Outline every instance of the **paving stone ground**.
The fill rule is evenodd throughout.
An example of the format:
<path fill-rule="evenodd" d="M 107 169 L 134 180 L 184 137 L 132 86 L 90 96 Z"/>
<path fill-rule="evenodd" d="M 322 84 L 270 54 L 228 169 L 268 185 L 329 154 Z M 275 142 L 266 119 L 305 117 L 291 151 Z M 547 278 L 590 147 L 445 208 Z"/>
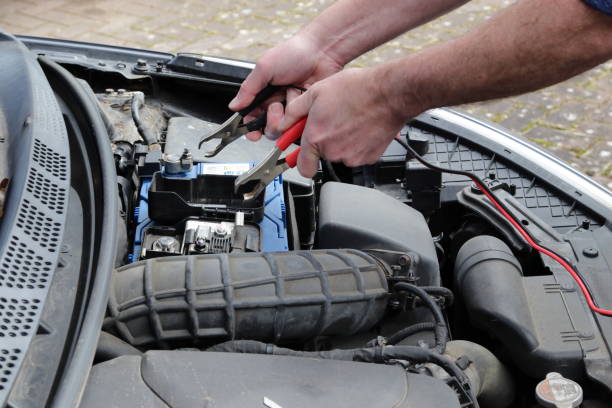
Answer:
<path fill-rule="evenodd" d="M 0 27 L 14 33 L 111 44 L 173 52 L 186 51 L 251 60 L 255 60 L 268 48 L 290 36 L 329 5 L 331 0 L 301 1 L 273 0 L 0 0 Z M 473 115 L 499 124 L 539 145 L 612 190 L 612 61 L 563 83 L 532 93 L 512 98 L 457 107 Z M 455 11 L 396 39 L 372 51 L 352 63 L 356 66 L 369 66 L 419 50 L 462 34 L 513 2 L 509 0 L 473 0 Z"/>

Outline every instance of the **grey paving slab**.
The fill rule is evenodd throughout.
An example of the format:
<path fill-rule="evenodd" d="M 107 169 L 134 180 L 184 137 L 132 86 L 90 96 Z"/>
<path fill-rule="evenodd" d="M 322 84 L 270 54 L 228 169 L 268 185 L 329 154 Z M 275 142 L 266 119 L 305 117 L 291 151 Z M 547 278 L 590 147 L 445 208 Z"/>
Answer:
<path fill-rule="evenodd" d="M 331 4 L 331 0 L 132 0 L 0 0 L 0 26 L 11 32 L 145 48 L 173 52 L 185 51 L 255 60 L 268 48 L 288 38 L 307 22 Z M 540 91 L 508 99 L 456 107 L 473 115 L 499 124 L 541 146 L 612 189 L 612 61 L 565 82 Z M 509 0 L 473 0 L 455 11 L 398 38 L 357 59 L 352 65 L 366 67 L 408 54 L 460 35 L 488 19 L 493 14 L 514 2 Z"/>

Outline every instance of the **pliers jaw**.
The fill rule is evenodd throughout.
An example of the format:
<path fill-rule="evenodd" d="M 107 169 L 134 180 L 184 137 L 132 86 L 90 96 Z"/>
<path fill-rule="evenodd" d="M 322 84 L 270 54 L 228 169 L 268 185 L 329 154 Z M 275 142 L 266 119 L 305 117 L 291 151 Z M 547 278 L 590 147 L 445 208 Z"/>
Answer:
<path fill-rule="evenodd" d="M 287 130 L 275 143 L 275 147 L 268 153 L 264 159 L 248 171 L 237 177 L 234 183 L 234 192 L 237 193 L 241 187 L 254 181 L 257 182 L 251 191 L 243 194 L 244 200 L 251 200 L 258 196 L 265 188 L 270 183 L 279 175 L 288 169 L 295 167 L 297 163 L 297 159 L 301 149 L 300 147 L 294 150 L 281 160 L 280 155 L 294 142 L 298 140 L 304 130 L 306 124 L 307 118 L 302 118 Z"/>
<path fill-rule="evenodd" d="M 286 169 L 282 169 L 282 164 L 279 158 L 282 153 L 282 150 L 275 148 L 268 153 L 264 159 L 248 171 L 242 174 L 235 179 L 234 186 L 234 192 L 237 193 L 241 187 L 257 180 L 257 182 L 251 191 L 243 194 L 244 200 L 250 200 L 255 198 L 264 190 L 267 185 Z"/>
<path fill-rule="evenodd" d="M 258 181 L 256 185 L 254 186 L 252 190 L 246 193 L 243 193 L 243 197 L 244 201 L 247 201 L 252 200 L 259 196 L 265 189 L 267 185 L 262 182 L 263 181 Z"/>
<path fill-rule="evenodd" d="M 300 148 L 296 149 L 281 160 L 280 157 L 284 150 L 299 139 L 304 130 L 307 118 L 302 118 L 287 130 L 275 143 L 275 148 L 259 163 L 247 172 L 236 178 L 234 186 L 235 194 L 243 185 L 255 183 L 253 189 L 243 195 L 244 200 L 252 200 L 264 191 L 265 187 L 278 176 L 288 169 L 296 166 Z M 237 112 L 222 124 L 210 135 L 202 138 L 199 143 L 199 148 L 204 143 L 213 139 L 221 139 L 215 149 L 206 153 L 206 157 L 212 157 L 216 155 L 226 146 L 248 132 L 265 129 L 267 116 L 265 112 L 254 120 L 244 124 L 243 119 L 259 105 L 284 87 L 269 85 L 257 94 L 249 106 Z"/>
<path fill-rule="evenodd" d="M 245 129 L 241 122 L 243 118 L 239 113 L 235 113 L 227 120 L 222 124 L 211 134 L 202 138 L 198 145 L 199 149 L 204 143 L 214 139 L 220 139 L 220 143 L 215 148 L 215 149 L 206 153 L 206 157 L 212 157 L 219 153 L 225 147 L 246 133 Z"/>
<path fill-rule="evenodd" d="M 221 139 L 221 142 L 217 145 L 215 149 L 206 153 L 206 157 L 212 157 L 219 153 L 223 148 L 236 140 L 248 132 L 265 129 L 267 115 L 264 113 L 254 120 L 246 124 L 242 123 L 244 117 L 250 113 L 258 106 L 270 97 L 276 92 L 282 89 L 282 86 L 268 85 L 257 94 L 249 106 L 235 113 L 215 130 L 212 134 L 201 139 L 198 146 L 200 148 L 202 144 L 213 139 Z"/>
<path fill-rule="evenodd" d="M 221 139 L 220 143 L 215 148 L 215 149 L 206 153 L 205 157 L 212 157 L 219 153 L 224 148 L 248 132 L 263 130 L 266 127 L 267 115 L 265 112 L 255 119 L 247 123 L 242 123 L 243 117 L 238 113 L 234 114 L 225 122 L 212 134 L 201 139 L 199 143 L 199 148 L 204 143 L 213 139 Z"/>

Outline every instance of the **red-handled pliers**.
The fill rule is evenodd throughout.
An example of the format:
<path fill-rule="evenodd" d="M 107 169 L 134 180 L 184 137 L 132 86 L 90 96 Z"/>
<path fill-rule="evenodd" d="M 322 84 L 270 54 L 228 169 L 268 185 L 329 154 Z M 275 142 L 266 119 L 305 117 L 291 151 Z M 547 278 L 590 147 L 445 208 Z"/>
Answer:
<path fill-rule="evenodd" d="M 290 153 L 284 158 L 280 159 L 281 154 L 293 143 L 300 138 L 306 125 L 307 117 L 304 117 L 297 122 L 284 132 L 281 137 L 276 140 L 274 149 L 271 150 L 264 159 L 248 171 L 237 177 L 234 183 L 234 190 L 236 194 L 241 187 L 249 183 L 256 181 L 255 185 L 251 191 L 243 194 L 244 200 L 251 200 L 258 196 L 265 188 L 270 183 L 279 175 L 288 169 L 296 166 L 298 156 L 300 152 L 301 148 L 299 147 Z"/>
<path fill-rule="evenodd" d="M 287 88 L 295 88 L 303 92 L 307 89 L 294 85 L 287 85 L 281 86 L 269 84 L 259 92 L 248 106 L 235 113 L 209 135 L 203 137 L 200 141 L 198 147 L 200 148 L 202 144 L 213 139 L 220 139 L 220 142 L 215 149 L 207 153 L 205 157 L 212 157 L 216 155 L 227 146 L 248 132 L 265 129 L 267 118 L 266 111 L 255 119 L 247 123 L 243 123 L 243 118 L 264 102 L 278 91 Z"/>
<path fill-rule="evenodd" d="M 220 139 L 220 142 L 214 150 L 206 153 L 206 157 L 212 157 L 216 155 L 228 145 L 247 133 L 253 131 L 265 129 L 267 117 L 265 112 L 255 119 L 247 123 L 243 123 L 243 119 L 258 106 L 278 91 L 284 88 L 283 86 L 267 85 L 264 89 L 259 92 L 248 106 L 235 113 L 215 130 L 212 134 L 206 136 L 201 139 L 198 146 L 200 148 L 202 144 L 213 139 Z"/>

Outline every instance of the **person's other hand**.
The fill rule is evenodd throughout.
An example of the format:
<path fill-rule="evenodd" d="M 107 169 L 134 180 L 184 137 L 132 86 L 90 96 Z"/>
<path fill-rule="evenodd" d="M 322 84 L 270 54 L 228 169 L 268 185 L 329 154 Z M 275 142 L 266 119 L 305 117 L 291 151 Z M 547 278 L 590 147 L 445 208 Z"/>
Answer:
<path fill-rule="evenodd" d="M 324 158 L 333 162 L 341 162 L 350 167 L 375 163 L 401 129 L 407 120 L 421 112 L 416 99 L 408 104 L 403 100 L 393 100 L 393 86 L 386 83 L 384 71 L 378 68 L 346 69 L 314 84 L 304 93 L 286 106 L 285 115 L 280 124 L 280 130 L 284 131 L 301 118 L 309 115 L 301 140 L 301 150 L 297 165 L 300 173 L 305 177 L 313 177 L 318 169 L 319 158 Z M 407 104 L 415 107 L 406 109 Z"/>
<path fill-rule="evenodd" d="M 307 88 L 318 81 L 341 70 L 344 66 L 319 49 L 314 40 L 307 36 L 298 34 L 287 41 L 267 51 L 258 61 L 254 69 L 243 82 L 237 95 L 229 104 L 230 109 L 236 111 L 248 106 L 258 92 L 269 84 L 278 85 L 294 85 Z M 244 119 L 245 122 L 255 119 L 266 107 L 268 111 L 265 133 L 271 136 L 278 136 L 278 125 L 284 113 L 284 107 L 279 101 L 286 98 L 287 104 L 300 95 L 301 91 L 291 88 L 287 88 L 286 95 L 277 95 L 269 100 L 265 105 L 255 110 Z M 253 141 L 259 140 L 262 134 L 261 132 L 249 132 L 246 137 Z"/>

